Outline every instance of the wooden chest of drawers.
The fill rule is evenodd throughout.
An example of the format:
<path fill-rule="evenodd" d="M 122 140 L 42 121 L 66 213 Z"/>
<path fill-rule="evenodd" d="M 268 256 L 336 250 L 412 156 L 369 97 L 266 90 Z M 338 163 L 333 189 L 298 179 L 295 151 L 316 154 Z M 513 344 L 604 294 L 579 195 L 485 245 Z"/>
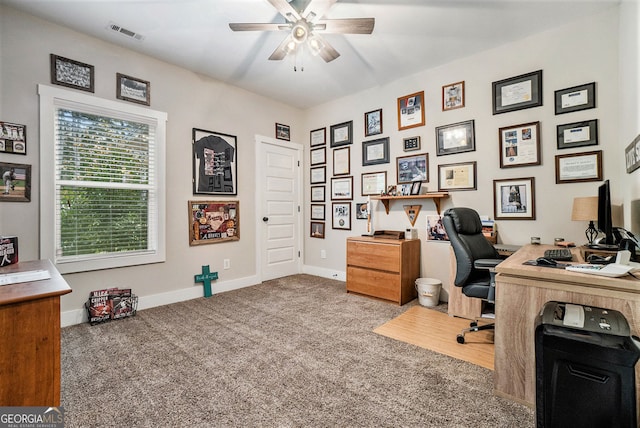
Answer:
<path fill-rule="evenodd" d="M 347 291 L 379 298 L 395 302 L 402 305 L 416 298 L 415 280 L 420 277 L 420 240 L 400 240 L 384 238 L 362 237 L 347 238 L 347 278 L 346 285 Z"/>

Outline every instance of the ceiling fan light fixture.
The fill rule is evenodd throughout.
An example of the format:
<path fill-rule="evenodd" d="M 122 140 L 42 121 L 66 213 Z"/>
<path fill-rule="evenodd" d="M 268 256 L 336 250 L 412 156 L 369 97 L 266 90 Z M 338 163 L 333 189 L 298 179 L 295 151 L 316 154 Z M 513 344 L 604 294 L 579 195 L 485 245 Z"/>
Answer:
<path fill-rule="evenodd" d="M 290 40 L 283 48 L 284 52 L 287 54 L 291 53 L 292 52 L 296 50 L 297 44 L 294 40 Z"/>
<path fill-rule="evenodd" d="M 325 46 L 325 45 L 320 38 L 316 37 L 315 35 L 311 35 L 309 38 L 308 43 L 312 55 L 317 56 L 322 50 Z"/>
<path fill-rule="evenodd" d="M 303 43 L 307 40 L 310 31 L 309 27 L 306 22 L 301 20 L 294 26 L 292 30 L 292 34 L 293 40 L 297 43 Z"/>

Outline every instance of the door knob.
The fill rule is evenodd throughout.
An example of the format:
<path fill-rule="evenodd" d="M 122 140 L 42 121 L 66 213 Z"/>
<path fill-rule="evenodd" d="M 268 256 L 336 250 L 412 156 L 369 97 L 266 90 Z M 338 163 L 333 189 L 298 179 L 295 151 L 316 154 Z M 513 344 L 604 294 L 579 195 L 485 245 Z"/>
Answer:
<path fill-rule="evenodd" d="M 268 217 L 264 217 L 262 218 L 263 222 L 266 222 L 270 219 Z"/>

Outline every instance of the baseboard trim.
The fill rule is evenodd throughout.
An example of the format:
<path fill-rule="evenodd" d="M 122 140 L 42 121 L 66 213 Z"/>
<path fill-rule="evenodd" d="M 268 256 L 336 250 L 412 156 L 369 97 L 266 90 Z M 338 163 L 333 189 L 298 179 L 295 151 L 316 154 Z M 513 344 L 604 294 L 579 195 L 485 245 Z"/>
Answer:
<path fill-rule="evenodd" d="M 303 265 L 303 273 L 307 274 L 321 277 L 329 279 L 333 279 L 341 281 L 346 282 L 346 272 L 322 268 L 315 266 Z"/>
<path fill-rule="evenodd" d="M 146 309 L 203 297 L 203 288 L 200 283 L 191 287 L 168 292 L 139 297 L 138 306 L 138 310 Z M 256 285 L 259 281 L 258 276 L 252 276 L 226 281 L 216 282 L 212 284 L 212 294 L 216 294 Z M 61 326 L 64 327 L 88 322 L 88 317 L 85 309 L 79 309 L 75 310 L 67 311 L 61 313 Z"/>

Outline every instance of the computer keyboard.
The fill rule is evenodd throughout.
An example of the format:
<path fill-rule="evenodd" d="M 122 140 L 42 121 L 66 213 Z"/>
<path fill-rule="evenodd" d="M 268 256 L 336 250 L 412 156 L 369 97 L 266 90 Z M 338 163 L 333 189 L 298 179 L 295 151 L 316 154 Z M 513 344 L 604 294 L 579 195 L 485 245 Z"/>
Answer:
<path fill-rule="evenodd" d="M 544 257 L 555 260 L 566 261 L 572 261 L 572 254 L 570 249 L 564 248 L 558 248 L 556 249 L 549 249 L 544 252 Z"/>

